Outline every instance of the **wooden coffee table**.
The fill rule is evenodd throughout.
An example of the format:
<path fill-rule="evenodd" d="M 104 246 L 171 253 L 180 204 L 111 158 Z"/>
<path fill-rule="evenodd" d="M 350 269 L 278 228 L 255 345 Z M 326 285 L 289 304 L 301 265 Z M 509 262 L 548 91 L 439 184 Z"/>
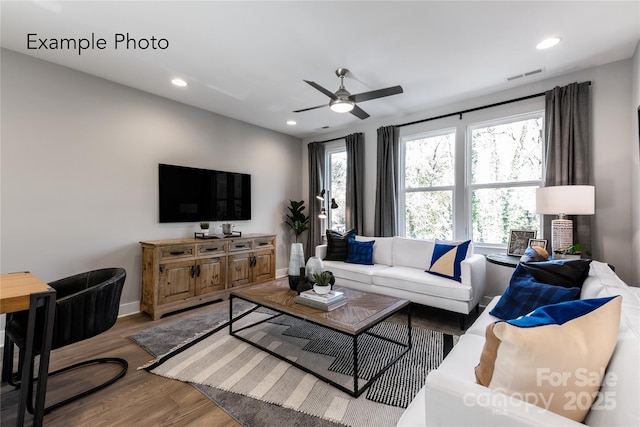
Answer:
<path fill-rule="evenodd" d="M 408 300 L 354 290 L 337 286 L 335 288 L 344 292 L 348 300 L 347 304 L 329 312 L 295 303 L 297 292 L 290 290 L 287 278 L 230 291 L 230 313 L 229 334 L 278 358 L 285 361 L 351 395 L 357 397 L 398 360 L 411 349 L 411 314 Z M 237 333 L 254 327 L 265 322 L 284 315 L 291 316 L 351 337 L 353 345 L 353 389 L 348 388 L 317 372 L 244 337 Z M 396 344 L 402 349 L 395 357 L 367 381 L 365 385 L 359 388 L 358 367 L 359 358 L 358 347 L 358 338 L 363 334 Z M 407 307 L 407 323 L 408 327 L 407 342 L 400 342 L 374 333 L 369 330 L 404 307 Z M 265 307 L 276 312 L 276 315 L 233 331 L 234 323 L 261 307 Z M 233 304 L 235 297 L 256 304 L 254 308 L 234 318 L 233 313 Z"/>

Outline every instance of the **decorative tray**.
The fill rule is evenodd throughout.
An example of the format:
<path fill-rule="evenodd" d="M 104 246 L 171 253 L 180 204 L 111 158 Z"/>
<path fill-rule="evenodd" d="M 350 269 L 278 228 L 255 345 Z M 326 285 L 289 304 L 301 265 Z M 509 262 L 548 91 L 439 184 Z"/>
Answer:
<path fill-rule="evenodd" d="M 243 233 L 239 231 L 235 231 L 229 234 L 210 234 L 206 235 L 202 232 L 195 232 L 194 234 L 194 238 L 201 239 L 219 239 L 237 237 L 241 237 Z"/>

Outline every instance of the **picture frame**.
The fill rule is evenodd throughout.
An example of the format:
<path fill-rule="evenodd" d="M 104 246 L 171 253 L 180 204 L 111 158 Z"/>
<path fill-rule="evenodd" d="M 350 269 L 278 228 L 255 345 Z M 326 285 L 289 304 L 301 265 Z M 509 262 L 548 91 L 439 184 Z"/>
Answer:
<path fill-rule="evenodd" d="M 509 238 L 507 250 L 507 255 L 518 256 L 522 256 L 529 245 L 529 239 L 536 239 L 536 230 L 516 230 L 512 229 L 509 234 Z"/>
<path fill-rule="evenodd" d="M 529 239 L 529 241 L 528 246 L 533 247 L 541 247 L 546 250 L 547 242 L 547 240 L 545 239 Z"/>

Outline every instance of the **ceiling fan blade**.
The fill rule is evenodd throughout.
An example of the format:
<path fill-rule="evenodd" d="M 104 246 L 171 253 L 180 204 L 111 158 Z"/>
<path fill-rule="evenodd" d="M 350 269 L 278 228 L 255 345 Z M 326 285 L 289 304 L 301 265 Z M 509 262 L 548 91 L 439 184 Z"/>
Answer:
<path fill-rule="evenodd" d="M 329 104 L 325 104 L 321 105 L 308 108 L 303 109 L 295 110 L 292 112 L 297 113 L 312 110 L 320 108 L 327 107 L 328 105 Z"/>
<path fill-rule="evenodd" d="M 307 83 L 316 89 L 332 99 L 336 98 L 335 94 L 324 88 L 316 83 L 312 81 L 303 80 Z"/>
<path fill-rule="evenodd" d="M 350 112 L 350 113 L 359 118 L 363 120 L 369 117 L 369 114 L 356 105 L 355 105 L 353 109 Z"/>
<path fill-rule="evenodd" d="M 361 102 L 402 93 L 404 92 L 400 85 L 391 87 L 358 94 L 351 95 L 349 98 L 356 102 Z"/>

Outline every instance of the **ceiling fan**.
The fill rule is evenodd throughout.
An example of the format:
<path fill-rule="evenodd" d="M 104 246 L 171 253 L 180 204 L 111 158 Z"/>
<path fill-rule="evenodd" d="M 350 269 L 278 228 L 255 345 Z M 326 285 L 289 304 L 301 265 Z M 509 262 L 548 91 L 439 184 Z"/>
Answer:
<path fill-rule="evenodd" d="M 353 95 L 345 89 L 343 82 L 344 77 L 349 74 L 349 70 L 345 68 L 338 68 L 335 72 L 340 79 L 340 88 L 334 93 L 333 93 L 312 81 L 304 80 L 307 83 L 330 98 L 331 99 L 328 105 L 332 111 L 342 113 L 349 112 L 357 117 L 361 119 L 366 119 L 370 115 L 356 105 L 356 103 L 398 94 L 403 93 L 403 89 L 400 85 Z M 326 107 L 327 104 L 317 106 L 293 111 L 295 113 Z"/>

